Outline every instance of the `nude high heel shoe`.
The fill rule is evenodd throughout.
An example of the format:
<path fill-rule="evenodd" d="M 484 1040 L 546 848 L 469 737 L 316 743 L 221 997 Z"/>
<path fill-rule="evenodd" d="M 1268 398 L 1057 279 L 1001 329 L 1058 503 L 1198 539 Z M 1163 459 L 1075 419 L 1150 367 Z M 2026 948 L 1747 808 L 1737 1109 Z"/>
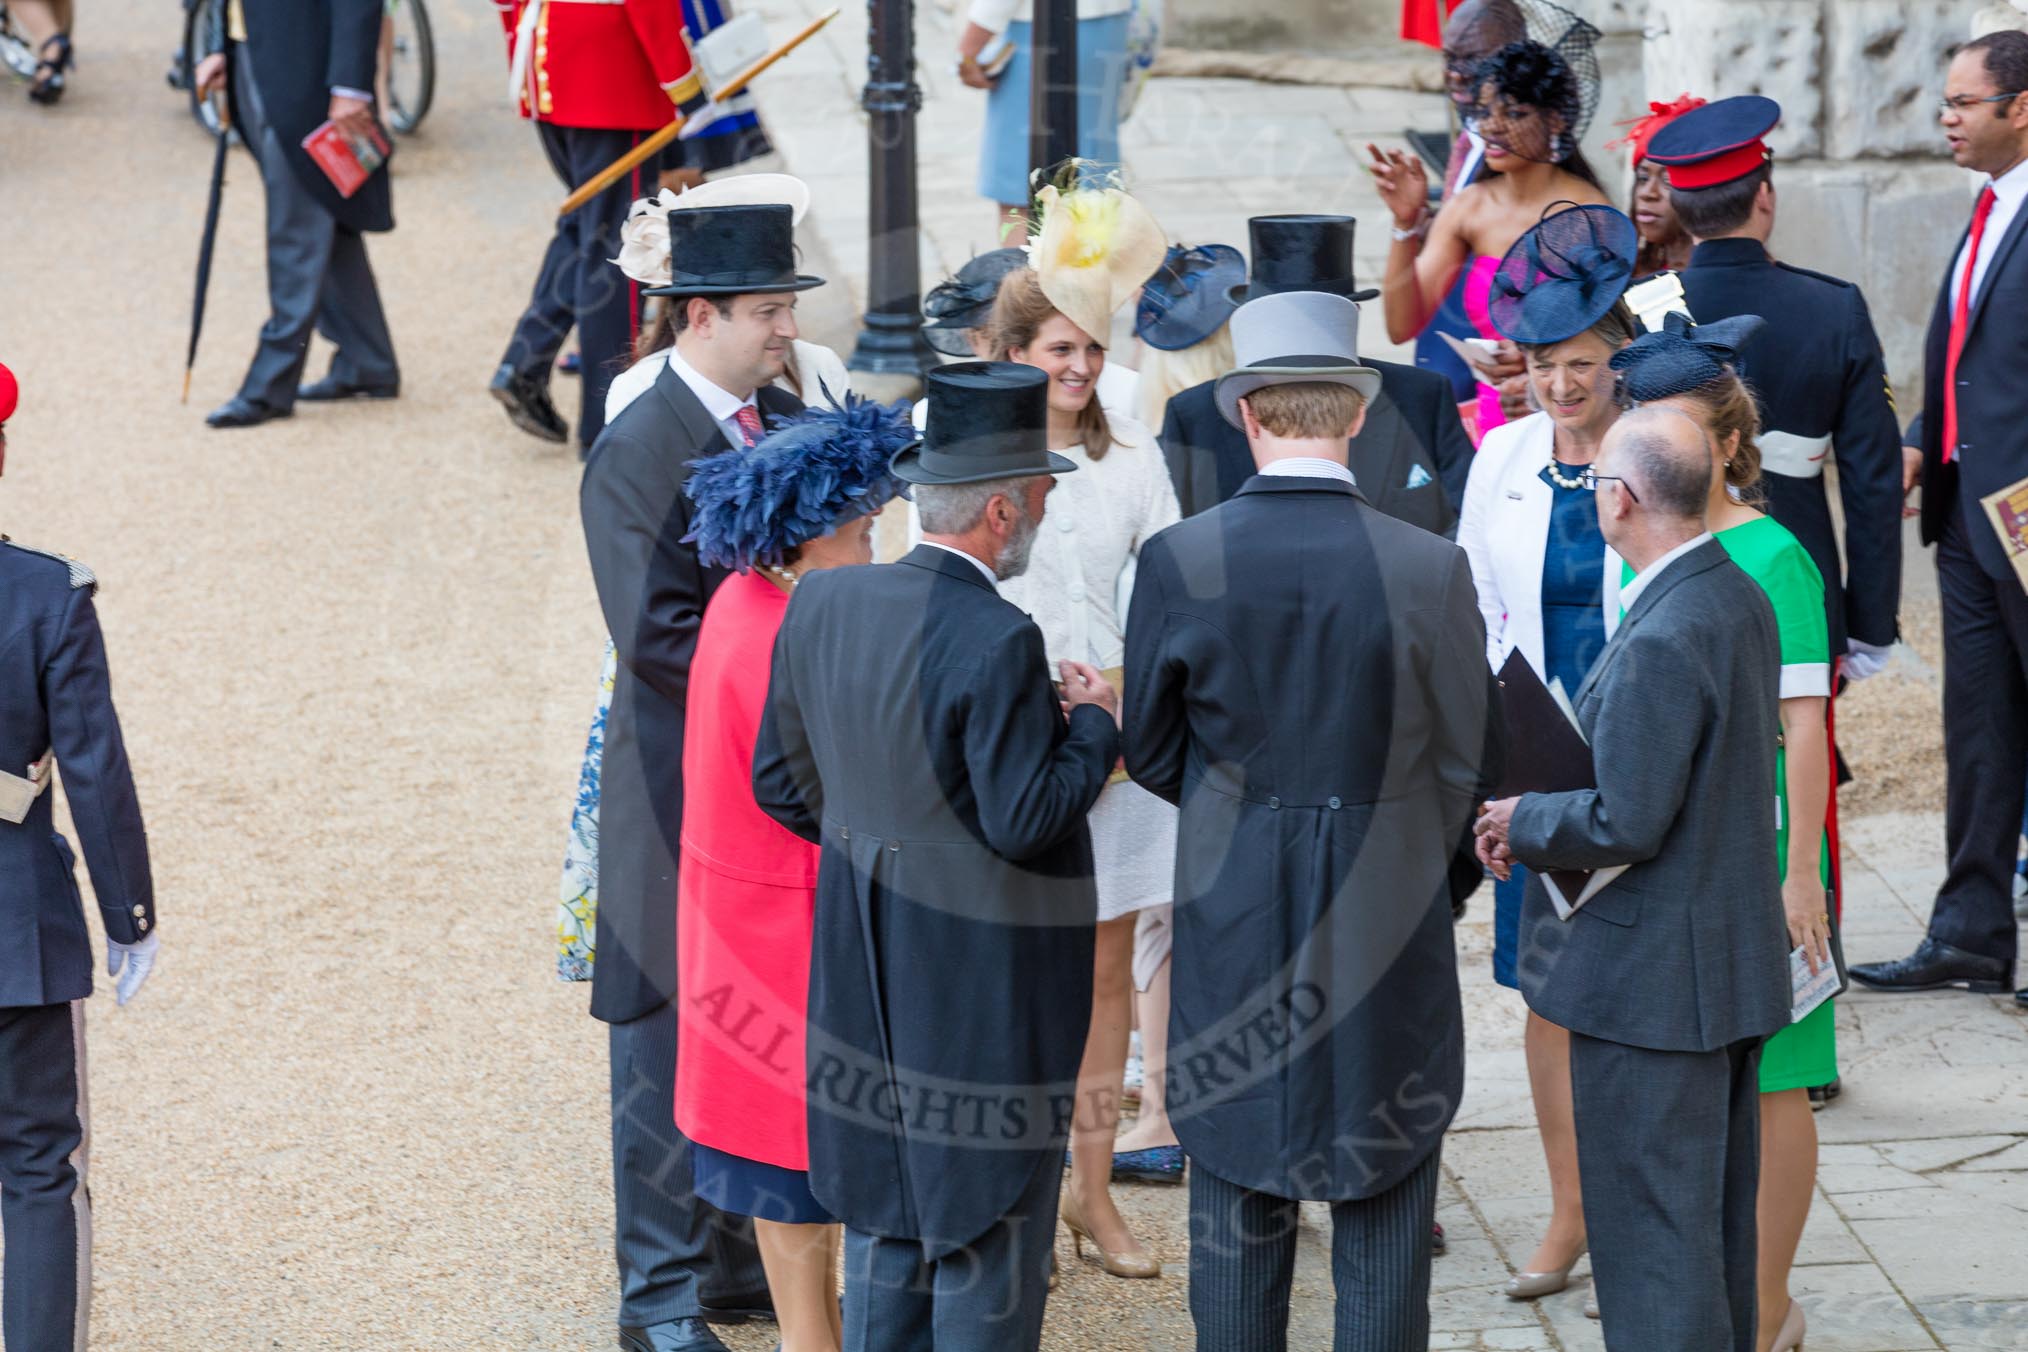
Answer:
<path fill-rule="evenodd" d="M 1099 1264 L 1107 1274 L 1122 1278 L 1155 1278 L 1162 1275 L 1160 1262 L 1146 1254 L 1111 1252 L 1100 1246 L 1084 1222 L 1074 1195 L 1066 1190 L 1060 1194 L 1059 1211 L 1062 1222 L 1073 1238 L 1075 1253 L 1082 1260 L 1084 1241 L 1091 1240 L 1097 1253 Z"/>
<path fill-rule="evenodd" d="M 1516 1273 L 1504 1286 L 1504 1294 L 1512 1301 L 1532 1300 L 1562 1291 L 1568 1286 L 1571 1272 L 1577 1262 L 1588 1250 L 1588 1246 L 1581 1246 L 1568 1262 L 1559 1269 L 1539 1272 L 1525 1271 Z"/>
<path fill-rule="evenodd" d="M 1801 1305 L 1792 1299 L 1778 1334 L 1770 1348 L 1770 1352 L 1802 1352 L 1806 1328 L 1806 1320 Z"/>

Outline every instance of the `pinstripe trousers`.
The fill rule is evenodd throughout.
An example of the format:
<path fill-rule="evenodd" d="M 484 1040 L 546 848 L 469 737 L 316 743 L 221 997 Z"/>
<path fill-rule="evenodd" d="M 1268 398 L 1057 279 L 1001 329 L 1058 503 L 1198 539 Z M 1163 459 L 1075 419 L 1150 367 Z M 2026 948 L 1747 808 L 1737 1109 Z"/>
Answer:
<path fill-rule="evenodd" d="M 1197 1335 L 1196 1352 L 1285 1352 L 1296 1251 L 1299 1203 L 1229 1183 L 1193 1161 L 1190 1172 L 1189 1304 Z M 1434 1150 L 1405 1180 L 1376 1197 L 1332 1203 L 1332 1277 L 1335 1291 L 1334 1352 L 1426 1352 L 1430 1335 L 1429 1295 L 1434 1214 L 1441 1152 Z"/>
<path fill-rule="evenodd" d="M 90 1282 L 91 1217 L 86 1178 L 89 1125 L 83 1038 L 83 1001 L 48 1006 L 0 1008 L 0 1225 L 4 1225 L 4 1272 L 0 1272 L 0 1322 L 6 1352 L 82 1352 L 86 1345 Z"/>

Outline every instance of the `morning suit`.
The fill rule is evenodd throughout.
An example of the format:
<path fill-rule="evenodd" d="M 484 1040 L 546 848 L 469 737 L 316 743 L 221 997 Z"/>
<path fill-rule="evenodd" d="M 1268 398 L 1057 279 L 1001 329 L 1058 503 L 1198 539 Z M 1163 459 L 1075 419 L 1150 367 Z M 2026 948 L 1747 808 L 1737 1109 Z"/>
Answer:
<path fill-rule="evenodd" d="M 1453 534 L 1473 455 L 1446 380 L 1436 373 L 1390 362 L 1361 359 L 1383 376 L 1380 393 L 1368 403 L 1362 432 L 1348 443 L 1350 469 L 1369 503 L 1383 513 L 1436 534 Z M 1214 403 L 1214 382 L 1204 382 L 1171 398 L 1159 438 L 1184 517 L 1192 516 L 1231 497 L 1256 473 L 1244 433 L 1225 420 Z"/>
<path fill-rule="evenodd" d="M 677 865 L 683 809 L 682 768 L 689 668 L 706 604 L 727 573 L 704 564 L 688 543 L 693 505 L 681 489 L 694 462 L 733 444 L 672 365 L 604 431 L 591 450 L 580 488 L 581 512 L 599 604 L 618 657 L 601 774 L 598 914 L 591 1014 L 610 1024 L 616 1200 L 624 1325 L 645 1325 L 694 1314 L 715 1295 L 741 1296 L 764 1287 L 748 1221 L 723 1215 L 691 1195 L 686 1142 L 672 1121 L 677 1037 Z M 779 417 L 801 410 L 794 395 L 766 386 L 755 393 L 762 414 Z"/>
<path fill-rule="evenodd" d="M 1522 797 L 1512 816 L 1509 845 L 1531 872 L 1523 916 L 1518 978 L 1531 1010 L 1572 1032 L 1573 1086 L 1585 1213 L 1607 1345 L 1616 1352 L 1751 1352 L 1755 1345 L 1755 1192 L 1758 1174 L 1758 1058 L 1760 1042 L 1788 1023 L 1790 992 L 1773 795 L 1779 734 L 1780 640 L 1767 596 L 1709 536 L 1651 573 L 1577 694 L 1573 707 L 1594 752 L 1597 789 Z M 1557 918 L 1539 875 L 1541 869 L 1594 869 L 1629 866 L 1566 921 Z"/>
<path fill-rule="evenodd" d="M 242 398 L 273 408 L 293 407 L 313 328 L 337 346 L 330 373 L 345 384 L 385 389 L 399 384 L 399 370 L 362 234 L 393 229 L 389 171 L 384 163 L 348 198 L 342 197 L 300 143 L 327 119 L 333 89 L 373 92 L 383 8 L 377 0 L 242 0 L 247 37 L 229 47 L 229 93 L 233 123 L 259 164 L 266 202 L 266 248 L 270 309 L 253 361 L 239 391 Z"/>
<path fill-rule="evenodd" d="M 822 570 L 800 580 L 776 642 L 769 696 L 753 763 L 759 805 L 790 830 L 821 845 L 809 993 L 808 1071 L 810 1184 L 819 1201 L 847 1225 L 846 1348 L 886 1348 L 911 1330 L 925 1349 L 1034 1349 L 1039 1338 L 1058 1182 L 1090 1011 L 1096 893 L 1086 820 L 1119 750 L 1113 719 L 1092 705 L 1060 713 L 1039 629 L 968 559 L 925 542 L 895 564 Z"/>
<path fill-rule="evenodd" d="M 1429 1339 L 1428 1284 L 1437 1153 L 1463 1087 L 1463 1028 L 1452 927 L 1450 868 L 1497 761 L 1483 632 L 1466 557 L 1455 545 L 1378 512 L 1350 482 L 1262 474 L 1222 504 L 1162 532 L 1142 548 L 1126 636 L 1125 763 L 1136 781 L 1182 809 L 1176 866 L 1168 1102 L 1192 1171 L 1191 1307 L 1202 1349 L 1278 1349 L 1285 1345 L 1296 1198 L 1333 1203 L 1339 1352 L 1420 1352 Z M 1210 1242 L 1238 1224 L 1251 1241 Z"/>
<path fill-rule="evenodd" d="M 2022 378 L 2028 345 L 2028 208 L 2018 204 L 2005 228 L 1982 231 L 1982 271 L 1968 302 L 1966 335 L 1956 369 L 1957 448 L 1950 464 L 1943 463 L 1944 387 L 1952 313 L 1969 233 L 1962 237 L 1938 294 L 1926 337 L 1923 411 L 1908 428 L 1906 444 L 1922 448 L 1921 539 L 1936 546 L 1943 633 L 1947 873 L 1935 902 L 1928 932 L 1940 942 L 2005 962 L 2016 960 L 2018 943 L 2011 892 L 2028 770 L 2028 599 L 1985 513 L 1981 499 L 2028 476 L 2028 385 Z M 2018 165 L 2003 182 L 2019 202 L 2028 170 Z"/>
<path fill-rule="evenodd" d="M 83 1000 L 92 992 L 93 955 L 70 845 L 55 829 L 49 776 L 30 771 L 51 752 L 90 872 L 103 928 L 114 941 L 135 944 L 154 930 L 154 900 L 144 827 L 110 689 L 105 650 L 93 603 L 94 579 L 84 566 L 9 543 L 0 535 L 0 773 L 44 785 L 14 821 L 11 807 L 0 819 L 0 1224 L 4 1224 L 5 1273 L 0 1275 L 0 1324 L 7 1352 L 83 1347 L 89 1299 L 91 1224 L 84 1166 L 88 1121 L 85 1081 Z M 10 782 L 13 803 L 26 785 Z"/>
<path fill-rule="evenodd" d="M 1880 345 L 1864 296 L 1855 284 L 1771 259 L 1763 245 L 1749 238 L 1724 238 L 1699 242 L 1680 276 L 1689 310 L 1700 324 L 1746 314 L 1762 316 L 1765 324 L 1740 348 L 1738 367 L 1762 410 L 1760 446 L 1767 511 L 1803 543 L 1824 579 L 1833 657 L 1845 655 L 1848 637 L 1883 648 L 1897 638 L 1901 569 L 1901 443 Z M 1822 474 L 1829 461 L 1836 463 L 1845 545 L 1842 556 Z"/>

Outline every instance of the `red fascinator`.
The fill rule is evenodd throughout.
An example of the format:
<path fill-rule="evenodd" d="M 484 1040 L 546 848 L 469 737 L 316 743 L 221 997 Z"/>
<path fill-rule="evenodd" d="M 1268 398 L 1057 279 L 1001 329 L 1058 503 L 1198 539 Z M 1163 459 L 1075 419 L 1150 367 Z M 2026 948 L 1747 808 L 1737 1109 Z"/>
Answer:
<path fill-rule="evenodd" d="M 18 383 L 12 373 L 4 364 L 0 364 L 0 423 L 4 423 L 14 412 L 18 403 Z"/>
<path fill-rule="evenodd" d="M 1636 165 L 1646 157 L 1650 141 L 1656 133 L 1680 116 L 1706 104 L 1707 100 L 1684 93 L 1671 103 L 1650 102 L 1648 115 L 1618 124 L 1629 128 L 1627 136 L 1608 143 L 1608 149 L 1625 145 L 1631 147 L 1631 162 Z"/>

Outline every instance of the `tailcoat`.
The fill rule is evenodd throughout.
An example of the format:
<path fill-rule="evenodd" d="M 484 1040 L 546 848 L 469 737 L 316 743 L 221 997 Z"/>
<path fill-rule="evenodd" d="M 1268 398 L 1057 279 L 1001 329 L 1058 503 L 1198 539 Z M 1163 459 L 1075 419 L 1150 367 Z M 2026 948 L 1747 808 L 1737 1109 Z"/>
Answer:
<path fill-rule="evenodd" d="M 696 460 L 731 447 L 729 438 L 673 369 L 665 367 L 652 388 L 627 407 L 592 446 L 581 485 L 580 508 L 599 602 L 618 660 L 602 769 L 599 899 L 591 1013 L 606 1022 L 626 1022 L 659 1008 L 676 994 L 677 867 L 684 798 L 682 770 L 690 667 L 706 604 L 728 572 L 702 563 L 693 545 L 683 543 L 692 526 L 692 505 L 682 488 Z M 764 417 L 786 416 L 802 409 L 796 397 L 771 386 L 756 392 Z"/>
<path fill-rule="evenodd" d="M 1497 779 L 1498 739 L 1484 634 L 1467 559 L 1458 547 L 1383 514 L 1341 480 L 1255 476 L 1230 500 L 1157 535 L 1142 552 L 1128 623 L 1125 756 L 1134 779 L 1181 808 L 1175 899 L 1168 1103 L 1185 1152 L 1219 1179 L 1278 1197 L 1340 1201 L 1373 1197 L 1403 1181 L 1437 1148 L 1463 1090 L 1463 1028 L 1452 926 L 1450 868 L 1467 841 L 1474 807 Z"/>
<path fill-rule="evenodd" d="M 1014 1208 L 1039 1174 L 1059 1170 L 1089 1018 L 1096 897 L 1086 819 L 1118 754 L 1114 720 L 1092 705 L 1060 713 L 1039 629 L 967 559 L 925 543 L 895 564 L 821 570 L 800 581 L 777 638 L 768 703 L 754 757 L 754 791 L 763 811 L 821 847 L 809 993 L 809 1173 L 816 1198 L 855 1231 L 920 1242 L 929 1262 L 953 1254 Z"/>

